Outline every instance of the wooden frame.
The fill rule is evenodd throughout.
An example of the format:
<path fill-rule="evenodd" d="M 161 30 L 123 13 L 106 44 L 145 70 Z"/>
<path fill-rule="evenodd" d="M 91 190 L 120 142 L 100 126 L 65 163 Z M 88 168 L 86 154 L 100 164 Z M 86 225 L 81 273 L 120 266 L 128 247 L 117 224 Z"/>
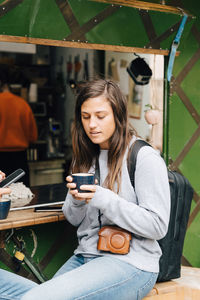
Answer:
<path fill-rule="evenodd" d="M 77 48 L 87 49 L 102 50 L 121 52 L 134 53 L 135 53 L 158 54 L 168 56 L 169 54 L 169 50 L 147 48 L 131 47 L 114 45 L 100 44 L 94 44 L 79 42 L 62 41 L 49 39 L 32 38 L 28 37 L 11 36 L 7 35 L 0 35 L 0 41 L 3 42 L 8 42 L 23 43 L 41 45 L 62 47 Z M 175 56 L 179 56 L 180 52 L 178 51 L 177 51 Z"/>

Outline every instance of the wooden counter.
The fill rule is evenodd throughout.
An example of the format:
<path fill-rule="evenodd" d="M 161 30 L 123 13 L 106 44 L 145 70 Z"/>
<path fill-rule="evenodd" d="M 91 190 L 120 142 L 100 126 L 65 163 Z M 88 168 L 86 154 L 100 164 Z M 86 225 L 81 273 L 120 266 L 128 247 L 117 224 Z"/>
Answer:
<path fill-rule="evenodd" d="M 23 209 L 10 211 L 7 218 L 8 219 L 0 220 L 0 231 L 15 228 L 30 226 L 34 225 L 60 221 L 65 220 L 65 218 L 62 212 L 34 212 L 34 208 L 27 209 Z M 35 187 L 31 188 L 31 190 L 35 196 L 32 200 L 28 205 L 38 205 L 36 204 L 42 205 L 48 203 L 64 201 L 67 193 L 66 183 L 60 184 L 53 184 Z"/>
<path fill-rule="evenodd" d="M 27 210 L 10 211 L 8 217 L 4 220 L 0 220 L 0 230 L 4 230 L 8 229 L 17 228 L 35 225 L 53 222 L 57 222 L 60 221 L 65 220 L 65 218 L 62 212 L 34 212 L 34 209 L 25 209 Z"/>

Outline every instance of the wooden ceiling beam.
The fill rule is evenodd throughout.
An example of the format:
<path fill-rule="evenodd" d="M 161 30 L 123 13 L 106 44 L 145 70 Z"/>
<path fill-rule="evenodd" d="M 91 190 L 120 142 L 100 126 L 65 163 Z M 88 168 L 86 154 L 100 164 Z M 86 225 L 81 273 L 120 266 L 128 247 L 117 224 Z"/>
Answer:
<path fill-rule="evenodd" d="M 21 43 L 34 44 L 52 46 L 64 47 L 77 48 L 89 49 L 100 50 L 114 51 L 116 52 L 135 53 L 158 54 L 166 56 L 170 55 L 169 54 L 169 50 L 146 48 L 132 47 L 113 45 L 101 44 L 97 44 L 82 42 L 72 42 L 63 40 L 63 41 L 59 40 L 45 39 L 36 38 L 24 37 L 16 36 L 0 35 L 0 42 L 10 42 Z M 179 56 L 180 52 L 178 51 L 177 51 L 175 56 Z"/>

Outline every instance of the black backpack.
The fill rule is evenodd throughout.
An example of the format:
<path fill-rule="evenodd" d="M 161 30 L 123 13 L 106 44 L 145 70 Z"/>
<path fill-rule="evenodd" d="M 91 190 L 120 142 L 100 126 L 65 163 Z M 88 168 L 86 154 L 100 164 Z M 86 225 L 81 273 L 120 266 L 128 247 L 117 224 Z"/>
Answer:
<path fill-rule="evenodd" d="M 181 265 L 181 260 L 183 249 L 184 240 L 186 232 L 193 195 L 193 190 L 188 180 L 184 176 L 177 172 L 168 170 L 168 174 L 170 187 L 171 201 L 171 208 L 169 224 L 168 229 L 166 236 L 162 239 L 158 241 L 162 251 L 162 255 L 160 259 L 160 269 L 157 281 L 158 282 L 166 281 L 180 277 Z M 148 143 L 142 140 L 136 140 L 136 141 L 131 149 L 129 161 L 129 173 L 131 182 L 134 188 L 134 178 L 136 163 L 137 155 L 140 148 L 144 146 L 150 146 Z"/>

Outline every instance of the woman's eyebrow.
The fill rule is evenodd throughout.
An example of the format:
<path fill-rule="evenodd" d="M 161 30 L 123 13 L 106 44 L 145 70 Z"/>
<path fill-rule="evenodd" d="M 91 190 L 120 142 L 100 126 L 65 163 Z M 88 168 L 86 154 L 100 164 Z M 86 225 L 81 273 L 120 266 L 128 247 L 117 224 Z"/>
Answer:
<path fill-rule="evenodd" d="M 89 113 L 85 111 L 81 111 L 81 115 L 82 113 L 85 114 L 89 114 Z"/>
<path fill-rule="evenodd" d="M 105 110 L 101 110 L 93 112 L 97 114 L 100 113 L 107 113 L 107 111 Z M 81 114 L 90 114 L 90 112 L 84 111 L 82 111 Z"/>

